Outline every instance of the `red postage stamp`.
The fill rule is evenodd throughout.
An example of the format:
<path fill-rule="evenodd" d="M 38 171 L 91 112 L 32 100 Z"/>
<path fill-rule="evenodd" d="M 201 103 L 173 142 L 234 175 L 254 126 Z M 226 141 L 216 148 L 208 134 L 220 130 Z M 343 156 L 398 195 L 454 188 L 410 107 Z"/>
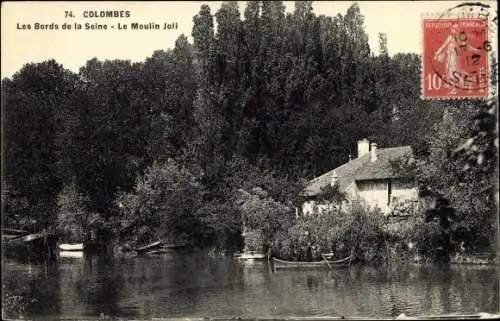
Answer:
<path fill-rule="evenodd" d="M 489 40 L 487 20 L 479 17 L 473 18 L 424 18 L 422 23 L 423 33 L 422 80 L 422 99 L 445 99 L 488 98 L 489 94 L 489 53 L 491 46 Z"/>

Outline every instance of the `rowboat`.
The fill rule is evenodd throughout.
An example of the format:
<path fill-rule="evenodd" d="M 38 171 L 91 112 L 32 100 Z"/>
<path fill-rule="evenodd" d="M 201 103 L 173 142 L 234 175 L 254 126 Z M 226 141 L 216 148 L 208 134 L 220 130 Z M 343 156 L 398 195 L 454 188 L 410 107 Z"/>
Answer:
<path fill-rule="evenodd" d="M 299 261 L 289 261 L 273 258 L 273 264 L 275 269 L 290 268 L 330 268 L 343 267 L 348 265 L 351 261 L 351 256 L 342 259 L 336 260 L 329 260 L 325 259 L 322 261 L 311 262 Z"/>
<path fill-rule="evenodd" d="M 61 244 L 59 245 L 59 249 L 62 251 L 83 251 L 84 247 L 83 243 L 75 243 L 71 244 Z"/>
<path fill-rule="evenodd" d="M 7 242 L 20 239 L 24 237 L 24 235 L 8 234 L 2 234 L 1 239 L 3 240 L 1 241 Z"/>
<path fill-rule="evenodd" d="M 45 232 L 30 234 L 24 234 L 24 231 L 20 231 L 17 233 L 2 235 L 2 244 L 5 250 L 5 254 L 10 257 L 21 258 L 47 258 L 51 259 L 56 257 L 58 236 L 54 234 Z M 16 232 L 18 231 L 10 230 Z"/>
<path fill-rule="evenodd" d="M 4 228 L 0 231 L 2 231 L 2 236 L 5 235 L 15 235 L 20 236 L 29 234 L 29 232 L 25 230 L 15 229 L 8 228 Z"/>
<path fill-rule="evenodd" d="M 26 243 L 44 239 L 45 235 L 44 233 L 35 233 L 37 234 L 19 235 L 15 236 L 11 236 L 9 240 L 10 243 L 15 244 Z"/>
<path fill-rule="evenodd" d="M 134 252 L 135 251 L 138 253 L 145 253 L 158 247 L 162 244 L 162 241 L 157 241 L 150 244 L 140 247 L 134 248 Z"/>
<path fill-rule="evenodd" d="M 172 254 L 173 250 L 172 249 L 168 247 L 162 247 L 164 246 L 156 248 L 150 250 L 146 252 L 146 254 L 151 255 L 157 255 L 168 254 Z"/>
<path fill-rule="evenodd" d="M 235 254 L 235 256 L 237 259 L 246 260 L 261 260 L 266 258 L 266 255 L 261 253 L 247 252 L 249 253 L 239 253 Z"/>
<path fill-rule="evenodd" d="M 58 240 L 56 236 L 52 234 L 42 233 L 36 233 L 34 234 L 23 235 L 13 236 L 11 235 L 3 239 L 5 240 L 2 241 L 5 241 L 6 245 L 14 246 L 21 245 L 25 245 L 39 243 L 47 243 L 48 239 L 49 240 L 53 243 L 53 242 Z"/>

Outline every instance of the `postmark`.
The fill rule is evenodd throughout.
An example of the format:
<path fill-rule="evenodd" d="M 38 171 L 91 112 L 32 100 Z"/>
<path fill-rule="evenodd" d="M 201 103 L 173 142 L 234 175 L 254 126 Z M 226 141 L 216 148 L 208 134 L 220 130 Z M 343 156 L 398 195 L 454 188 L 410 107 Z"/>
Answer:
<path fill-rule="evenodd" d="M 463 4 L 438 15 L 423 17 L 422 22 L 423 49 L 422 56 L 422 99 L 470 99 L 475 98 L 486 99 L 491 95 L 490 84 L 490 52 L 492 48 L 491 37 L 490 17 L 487 11 L 475 4 Z"/>

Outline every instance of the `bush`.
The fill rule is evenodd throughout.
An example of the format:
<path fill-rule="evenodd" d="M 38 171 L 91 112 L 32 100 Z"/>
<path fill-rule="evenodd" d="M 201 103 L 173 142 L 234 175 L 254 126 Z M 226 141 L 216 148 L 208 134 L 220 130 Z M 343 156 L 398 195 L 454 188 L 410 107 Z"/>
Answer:
<path fill-rule="evenodd" d="M 438 244 L 440 240 L 441 236 L 441 229 L 438 222 L 426 222 L 422 219 L 418 220 L 409 233 L 409 239 L 416 244 L 415 245 L 418 256 L 422 256 L 424 258 L 433 260 L 438 257 Z"/>
<path fill-rule="evenodd" d="M 36 299 L 28 300 L 23 294 L 23 289 L 20 288 L 16 289 L 17 294 L 6 290 L 6 286 L 3 284 L 2 302 L 2 318 L 16 318 L 23 319 L 24 315 L 26 312 L 30 303 L 36 302 Z"/>
<path fill-rule="evenodd" d="M 359 208 L 353 211 L 352 219 L 349 223 L 347 231 L 344 238 L 349 247 L 353 252 L 355 259 L 367 262 L 378 262 L 388 258 L 388 250 L 387 243 L 389 236 L 387 232 L 384 228 L 384 218 L 379 210 L 368 210 Z"/>
<path fill-rule="evenodd" d="M 387 257 L 387 251 L 386 240 L 388 236 L 384 230 L 382 216 L 379 211 L 369 211 L 362 209 L 358 209 L 352 212 L 341 212 L 333 211 L 317 215 L 310 215 L 296 218 L 292 226 L 286 230 L 276 234 L 273 241 L 273 253 L 281 258 L 293 260 L 321 260 L 321 253 L 333 252 L 337 258 L 345 257 L 353 253 L 356 259 L 367 262 L 377 262 Z"/>
<path fill-rule="evenodd" d="M 464 244 L 470 247 L 475 241 L 470 239 L 471 235 L 475 235 L 467 221 L 457 216 L 447 216 L 443 209 L 449 209 L 437 207 L 428 210 L 417 215 L 407 237 L 411 241 L 415 242 L 417 254 L 425 259 L 437 262 L 448 262 L 451 256 Z"/>
<path fill-rule="evenodd" d="M 68 242 L 80 242 L 84 241 L 89 237 L 90 229 L 94 226 L 103 224 L 103 219 L 99 214 L 90 212 L 88 209 L 90 200 L 88 196 L 84 196 L 78 189 L 77 185 L 73 183 L 72 184 L 66 185 L 59 194 L 57 200 L 58 209 L 55 227 L 59 235 L 61 235 L 62 239 Z"/>
<path fill-rule="evenodd" d="M 240 189 L 240 207 L 244 224 L 244 230 L 250 233 L 245 236 L 245 244 L 252 244 L 257 247 L 261 244 L 258 250 L 267 251 L 268 247 L 272 244 L 279 233 L 287 230 L 290 225 L 294 223 L 294 214 L 292 208 L 274 199 L 265 191 L 259 188 L 254 188 L 250 193 Z"/>
<path fill-rule="evenodd" d="M 195 176 L 182 166 L 178 164 L 171 158 L 162 163 L 155 162 L 152 166 L 146 169 L 144 175 L 138 177 L 133 191 L 126 193 L 121 193 L 118 197 L 116 203 L 120 213 L 120 220 L 124 228 L 129 228 L 137 241 L 143 242 L 160 238 L 178 240 L 183 233 L 188 233 L 190 239 L 202 238 L 203 230 L 199 231 L 200 219 L 197 215 L 200 209 L 201 189 Z"/>
<path fill-rule="evenodd" d="M 264 238 L 262 234 L 259 230 L 249 230 L 251 231 L 246 231 L 244 237 L 244 246 L 246 251 L 254 251 L 258 252 L 263 251 L 264 245 Z"/>
<path fill-rule="evenodd" d="M 302 261 L 316 261 L 322 259 L 321 253 L 333 252 L 336 258 L 342 258 L 353 254 L 355 260 L 367 263 L 380 263 L 384 261 L 403 261 L 417 257 L 426 260 L 441 262 L 447 262 L 449 257 L 453 254 L 467 233 L 467 224 L 461 221 L 450 221 L 451 227 L 443 228 L 440 223 L 439 216 L 434 221 L 425 211 L 417 212 L 412 203 L 402 203 L 395 209 L 396 215 L 396 220 L 407 217 L 406 221 L 402 224 L 391 222 L 388 216 L 384 216 L 378 209 L 370 210 L 355 206 L 352 211 L 340 211 L 336 209 L 320 214 L 314 214 L 292 218 L 287 215 L 288 211 L 271 211 L 272 207 L 261 199 L 255 198 L 251 208 L 253 213 L 261 213 L 252 223 L 250 231 L 246 234 L 245 238 L 248 248 L 266 251 L 269 243 L 274 255 L 284 259 Z M 396 228 L 390 228 L 390 224 L 399 226 Z"/>

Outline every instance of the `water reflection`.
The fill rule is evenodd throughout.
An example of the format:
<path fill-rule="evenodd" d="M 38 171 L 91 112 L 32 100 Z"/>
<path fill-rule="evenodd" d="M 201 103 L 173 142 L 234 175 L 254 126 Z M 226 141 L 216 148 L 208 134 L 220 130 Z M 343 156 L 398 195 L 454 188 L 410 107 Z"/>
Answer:
<path fill-rule="evenodd" d="M 122 291 L 124 284 L 123 277 L 115 267 L 114 261 L 103 257 L 94 257 L 89 259 L 84 262 L 83 271 L 76 280 L 68 285 L 76 290 L 78 296 L 85 305 L 84 315 L 98 315 L 102 314 L 116 316 L 127 316 L 126 314 L 122 314 L 119 305 L 122 295 Z M 78 272 L 78 269 L 73 270 Z"/>
<path fill-rule="evenodd" d="M 168 317 L 255 317 L 332 316 L 352 315 L 361 316 L 396 316 L 402 313 L 409 315 L 456 313 L 491 312 L 498 311 L 498 275 L 494 267 L 466 266 L 416 266 L 352 267 L 348 269 L 308 271 L 280 270 L 275 271 L 265 262 L 234 261 L 231 257 L 213 258 L 203 254 L 183 255 L 173 253 L 154 257 L 147 256 L 122 259 L 91 256 L 80 258 L 61 258 L 58 262 L 50 264 L 28 264 L 5 261 L 3 265 L 3 284 L 6 292 L 26 297 L 26 315 L 32 318 L 76 318 L 93 317 L 102 315 L 133 318 Z"/>
<path fill-rule="evenodd" d="M 22 299 L 17 305 L 14 313 L 8 316 L 16 318 L 34 310 L 37 315 L 56 315 L 61 314 L 61 283 L 59 277 L 59 265 L 54 262 L 25 263 L 21 264 L 11 262 L 3 260 L 2 265 L 2 301 L 8 296 L 16 296 Z"/>

